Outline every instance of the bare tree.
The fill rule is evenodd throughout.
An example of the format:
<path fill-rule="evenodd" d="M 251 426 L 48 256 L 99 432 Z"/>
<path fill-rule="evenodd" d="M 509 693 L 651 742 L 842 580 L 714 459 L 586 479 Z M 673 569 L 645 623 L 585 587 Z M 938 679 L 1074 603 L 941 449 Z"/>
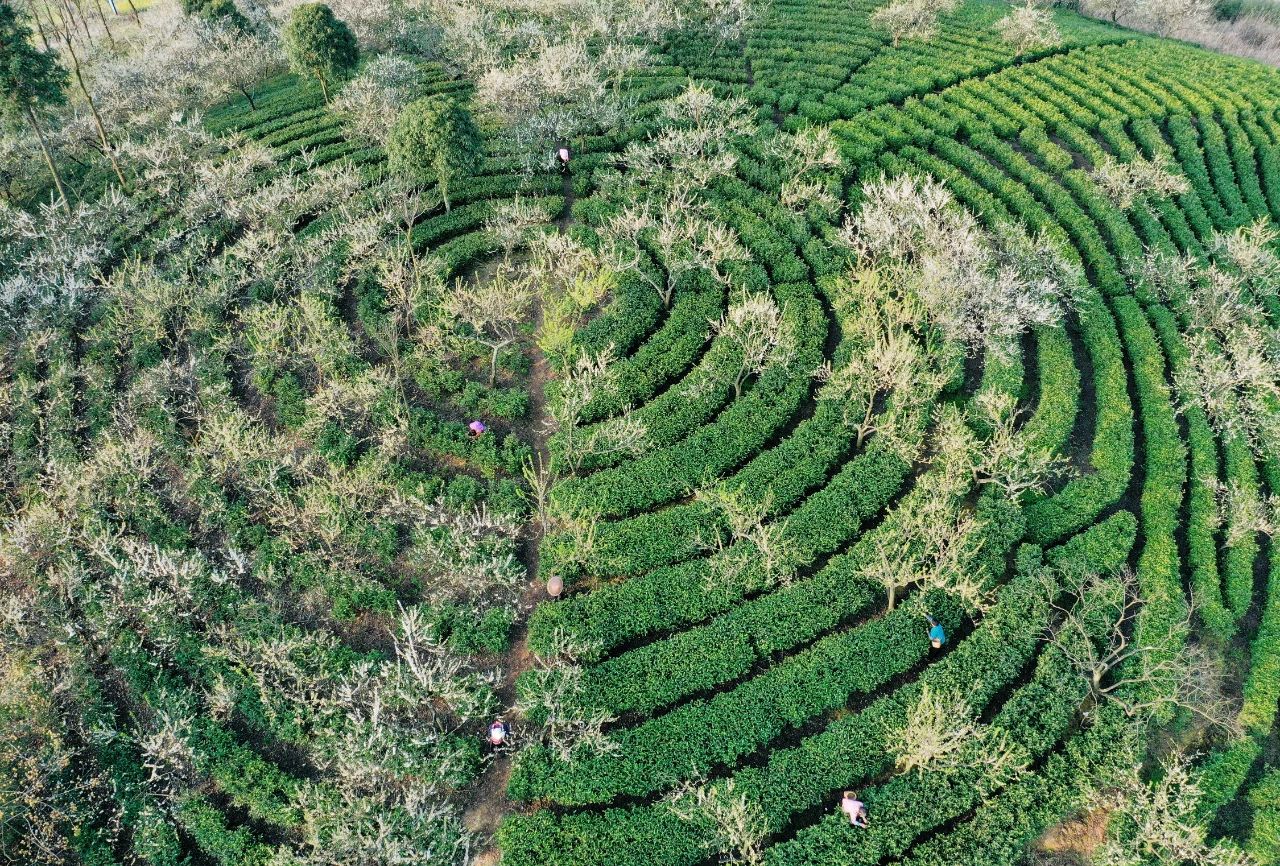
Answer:
<path fill-rule="evenodd" d="M 720 854 L 720 863 L 760 866 L 764 863 L 764 846 L 769 833 L 768 821 L 759 805 L 749 800 L 745 793 L 737 791 L 733 780 L 709 784 L 699 779 L 684 782 L 663 801 L 681 820 L 701 825 L 709 831 L 709 837 L 704 844 L 709 849 Z"/>
<path fill-rule="evenodd" d="M 533 300 L 532 288 L 525 279 L 513 279 L 506 270 L 500 270 L 493 278 L 468 284 L 459 279 L 444 300 L 445 313 L 466 328 L 455 328 L 454 333 L 463 340 L 478 343 L 490 349 L 489 370 L 489 385 L 495 384 L 498 357 L 502 350 L 516 343 L 522 337 L 522 327 L 528 320 Z"/>
<path fill-rule="evenodd" d="M 1122 162 L 1109 155 L 1093 169 L 1091 176 L 1102 192 L 1118 209 L 1128 211 L 1141 197 L 1162 198 L 1185 194 L 1190 188 L 1187 178 L 1176 172 L 1170 158 L 1163 152 L 1159 152 L 1152 160 L 1139 155 L 1127 162 Z"/>
<path fill-rule="evenodd" d="M 732 378 L 735 398 L 741 397 L 743 384 L 749 376 L 761 374 L 767 368 L 774 365 L 785 366 L 794 355 L 794 342 L 785 317 L 785 312 L 767 293 L 743 293 L 729 308 L 720 320 L 711 322 L 712 332 L 732 346 L 741 358 Z"/>
<path fill-rule="evenodd" d="M 937 33 L 939 15 L 955 10 L 959 4 L 959 0 L 894 0 L 875 11 L 870 18 L 873 26 L 889 32 L 893 41 L 893 47 L 897 48 L 903 39 L 929 40 Z"/>
<path fill-rule="evenodd" d="M 1016 54 L 1020 56 L 1031 50 L 1053 47 L 1062 43 L 1061 34 L 1054 20 L 1052 11 L 1039 0 L 1025 0 L 1023 5 L 1015 6 L 1008 15 L 996 22 L 995 26 L 1002 39 L 1014 47 Z"/>
<path fill-rule="evenodd" d="M 1220 667 L 1207 650 L 1194 644 L 1174 652 L 1134 639 L 1131 621 L 1147 603 L 1138 595 L 1136 578 L 1127 568 L 1109 576 L 1088 572 L 1068 572 L 1063 575 L 1067 595 L 1075 601 L 1069 608 L 1053 602 L 1061 619 L 1046 632 L 1046 639 L 1064 656 L 1089 687 L 1084 714 L 1091 715 L 1092 708 L 1107 701 L 1118 706 L 1126 715 L 1145 724 L 1151 717 L 1172 709 L 1182 709 L 1206 724 L 1235 737 L 1241 730 L 1233 704 L 1224 694 Z M 1181 645 L 1191 632 L 1191 609 L 1167 635 L 1171 641 Z"/>

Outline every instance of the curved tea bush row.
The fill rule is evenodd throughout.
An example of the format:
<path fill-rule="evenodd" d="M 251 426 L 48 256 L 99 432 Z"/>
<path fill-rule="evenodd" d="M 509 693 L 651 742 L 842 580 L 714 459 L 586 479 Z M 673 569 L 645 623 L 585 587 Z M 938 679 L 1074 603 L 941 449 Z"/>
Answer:
<path fill-rule="evenodd" d="M 923 683 L 937 690 L 960 689 L 977 712 L 1021 671 L 1039 645 L 1038 633 L 1047 621 L 1049 604 L 1038 574 L 1033 574 L 1035 555 L 1025 555 L 1023 572 L 1001 590 L 998 602 L 973 631 L 913 683 L 886 696 L 857 713 L 833 720 L 826 729 L 793 748 L 774 752 L 762 768 L 749 767 L 733 775 L 736 789 L 758 804 L 772 831 L 784 828 L 792 816 L 827 800 L 838 790 L 882 773 L 892 761 L 882 747 L 886 726 L 899 720 Z M 698 826 L 682 822 L 664 805 L 554 815 L 547 811 L 507 818 L 499 832 L 504 854 L 514 864 L 629 866 L 658 861 L 676 866 L 693 866 L 704 857 Z M 1126 512 L 1120 512 L 1053 552 L 1050 562 L 1069 558 L 1107 571 L 1123 562 L 1134 540 L 1135 520 Z"/>
<path fill-rule="evenodd" d="M 512 797 L 523 800 L 549 799 L 567 806 L 606 802 L 619 797 L 648 795 L 688 777 L 722 767 L 731 767 L 788 730 L 799 726 L 818 714 L 838 709 L 856 696 L 867 695 L 919 664 L 931 649 L 919 615 L 905 606 L 851 630 L 826 637 L 798 654 L 733 688 L 708 699 L 693 701 L 613 736 L 620 750 L 614 754 L 562 764 L 548 754 L 535 751 L 522 753 L 508 790 Z M 959 631 L 960 614 L 954 602 L 933 596 L 927 607 L 953 634 Z"/>
<path fill-rule="evenodd" d="M 566 502 L 604 504 L 583 592 L 538 608 L 531 620 L 531 647 L 549 652 L 559 631 L 587 644 L 581 701 L 623 719 L 607 727 L 620 752 L 566 763 L 535 747 L 517 764 L 509 793 L 536 809 L 508 819 L 499 836 L 512 864 L 699 864 L 714 854 L 705 827 L 680 820 L 657 798 L 692 776 L 734 786 L 763 816 L 772 843 L 765 862 L 1015 863 L 1029 841 L 1079 803 L 1089 774 L 1130 764 L 1140 756 L 1113 708 L 1099 707 L 1089 728 L 1073 726 L 1084 688 L 1052 647 L 1044 652 L 1002 619 L 1012 607 L 1039 633 L 1049 602 L 1017 597 L 1036 561 L 1035 548 L 1025 549 L 995 611 L 926 667 L 903 649 L 922 636 L 883 637 L 860 655 L 875 659 L 869 670 L 847 670 L 842 653 L 907 614 L 875 615 L 881 590 L 857 568 L 889 503 L 910 508 L 909 467 L 895 465 L 874 446 L 857 453 L 828 406 L 803 393 L 785 420 L 761 414 L 768 435 L 750 442 L 730 435 L 733 459 L 719 457 L 724 427 L 769 374 L 734 401 L 726 391 L 687 411 L 672 396 L 695 365 L 678 362 L 659 389 L 640 381 L 638 417 L 657 418 L 657 453 L 607 466 L 561 485 Z M 1218 442 L 1203 413 L 1179 412 L 1170 381 L 1185 356 L 1178 318 L 1135 283 L 1134 266 L 1150 249 L 1204 256 L 1215 234 L 1272 211 L 1280 185 L 1275 173 L 1277 80 L 1257 67 L 1089 24 L 1067 15 L 1068 44 L 1015 62 L 988 30 L 999 8 L 967 3 L 929 44 L 908 42 L 895 51 L 865 20 L 878 3 L 783 0 L 737 45 L 699 53 L 693 39 L 672 50 L 691 73 L 762 106 L 761 127 L 830 123 L 845 156 L 844 197 L 856 211 L 858 184 L 879 174 L 930 173 L 987 222 L 1015 220 L 1058 241 L 1088 276 L 1065 329 L 1040 329 L 1023 341 L 1024 357 L 971 364 L 965 385 L 1014 393 L 1029 410 L 1020 427 L 1036 444 L 1072 458 L 1074 478 L 1029 497 L 1008 530 L 1041 545 L 1072 539 L 1048 558 L 1112 570 L 1132 561 L 1143 604 L 1136 634 L 1162 656 L 1183 650 L 1184 572 L 1204 634 L 1225 643 L 1251 604 L 1257 540 L 1220 550 L 1211 480 L 1218 477 L 1260 497 L 1256 469 L 1241 448 Z M 883 728 L 902 717 L 921 684 L 971 683 L 958 674 L 990 650 L 972 698 L 975 708 L 1013 733 L 1035 756 L 1029 774 L 979 798 L 970 776 L 893 776 Z M 749 141 L 732 180 L 720 184 L 724 217 L 741 233 L 760 268 L 753 289 L 817 282 L 844 263 L 823 250 L 835 233 L 810 211 L 801 222 L 772 202 L 784 175 L 756 141 Z M 680 499 L 717 479 L 757 502 L 798 547 L 799 578 L 781 588 L 751 567 L 726 586 L 712 582 L 706 540 L 732 541 L 722 516 L 701 502 Z M 1187 194 L 1117 210 L 1092 179 L 1095 166 L 1166 153 L 1191 182 Z M 1243 787 L 1257 748 L 1253 740 L 1217 748 L 1207 762 L 1205 808 L 1212 813 Z M 1267 680 L 1272 605 L 1264 605 L 1246 686 L 1249 726 L 1260 736 L 1273 725 L 1276 705 Z M 841 815 L 823 811 L 848 787 L 858 787 L 875 812 L 871 831 L 851 831 Z M 815 359 L 829 354 L 814 332 Z"/>
<path fill-rule="evenodd" d="M 530 620 L 530 644 L 536 649 L 550 648 L 553 634 L 560 628 L 577 640 L 604 651 L 640 637 L 698 621 L 731 607 L 748 593 L 748 587 L 759 582 L 758 568 L 749 566 L 738 582 L 709 589 L 707 585 L 707 563 L 701 559 L 659 569 L 617 584 L 607 585 L 586 595 L 572 597 L 559 604 L 538 606 Z M 838 506 L 838 511 L 818 513 L 818 503 L 813 504 L 815 529 L 822 530 L 821 520 L 836 524 L 829 532 L 793 536 L 801 551 L 833 550 L 846 539 L 857 536 L 860 526 L 880 512 L 900 487 L 910 469 L 897 456 L 873 448 L 849 463 L 837 478 L 844 480 L 821 490 L 824 505 Z"/>
<path fill-rule="evenodd" d="M 985 770 L 975 766 L 953 778 L 941 773 L 910 773 L 895 776 L 883 784 L 859 793 L 875 820 L 868 828 L 852 828 L 843 813 L 828 814 L 818 823 L 802 829 L 794 839 L 768 849 L 765 862 L 773 866 L 803 866 L 807 864 L 875 864 L 886 858 L 903 854 L 922 833 L 932 830 L 980 805 L 990 795 L 983 786 Z M 1049 648 L 1039 657 L 1032 680 L 1016 689 L 992 720 L 991 727 L 1006 733 L 1036 763 L 1068 733 L 1086 693 L 1085 684 L 1057 648 Z"/>

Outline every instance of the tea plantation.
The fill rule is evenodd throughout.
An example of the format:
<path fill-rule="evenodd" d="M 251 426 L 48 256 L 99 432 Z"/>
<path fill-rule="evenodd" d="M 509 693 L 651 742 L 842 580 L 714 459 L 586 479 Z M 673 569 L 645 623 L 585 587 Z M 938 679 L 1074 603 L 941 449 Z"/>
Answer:
<path fill-rule="evenodd" d="M 1280 547 L 1271 540 L 1280 507 L 1280 76 L 1275 69 L 1053 9 L 1057 40 L 1021 47 L 1000 35 L 1007 3 L 970 0 L 942 12 L 935 34 L 897 40 L 873 19 L 880 0 L 772 0 L 736 39 L 673 29 L 645 63 L 610 82 L 622 111 L 604 127 L 567 136 L 568 165 L 531 167 L 511 134 L 486 122 L 479 169 L 450 183 L 448 204 L 405 194 L 380 144 L 358 137 L 312 79 L 285 73 L 200 115 L 189 145 L 211 153 L 195 182 L 160 157 L 125 170 L 135 188 L 62 217 L 51 203 L 0 244 L 0 270 L 83 274 L 74 304 L 6 304 L 2 415 L 6 690 L 3 786 L 32 791 L 0 809 L 0 861 L 186 864 L 500 863 L 516 866 L 1155 864 L 1280 862 Z M 546 284 L 500 351 L 472 341 L 489 325 L 459 326 L 447 292 L 521 273 L 533 261 Z M 417 62 L 416 97 L 474 99 L 479 83 L 446 62 Z M 34 253 L 65 218 L 93 237 L 79 252 Z M 220 170 L 241 185 L 219 197 L 196 192 Z M 846 791 L 866 806 L 866 827 L 840 810 Z M 510 725 L 501 749 L 484 741 L 493 718 Z M 971 287 L 1023 286 L 993 301 Z M 553 302 L 570 311 L 552 340 Z"/>

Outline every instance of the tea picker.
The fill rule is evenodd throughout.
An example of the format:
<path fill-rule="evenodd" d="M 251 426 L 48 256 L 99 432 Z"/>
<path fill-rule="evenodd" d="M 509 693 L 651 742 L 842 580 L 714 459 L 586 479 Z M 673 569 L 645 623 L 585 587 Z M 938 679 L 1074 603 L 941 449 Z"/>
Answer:
<path fill-rule="evenodd" d="M 856 792 L 850 791 L 844 791 L 840 805 L 840 809 L 849 817 L 851 827 L 865 828 L 869 827 L 866 806 L 861 800 L 856 798 Z"/>
<path fill-rule="evenodd" d="M 926 618 L 930 626 L 928 635 L 931 646 L 935 649 L 939 649 L 946 643 L 946 636 L 942 625 L 933 619 L 931 615 L 925 614 Z"/>

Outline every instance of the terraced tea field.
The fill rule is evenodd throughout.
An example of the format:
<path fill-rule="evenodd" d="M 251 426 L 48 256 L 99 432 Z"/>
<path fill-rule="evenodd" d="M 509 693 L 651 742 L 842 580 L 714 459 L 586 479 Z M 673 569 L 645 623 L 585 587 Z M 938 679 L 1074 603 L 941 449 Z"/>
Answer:
<path fill-rule="evenodd" d="M 933 38 L 894 41 L 871 21 L 878 0 L 774 0 L 737 41 L 677 30 L 612 86 L 625 109 L 616 125 L 571 136 L 568 168 L 529 170 L 513 139 L 487 124 L 481 169 L 451 185 L 449 206 L 404 192 L 379 145 L 356 137 L 313 82 L 288 73 L 207 112 L 192 140 L 241 187 L 201 198 L 159 157 L 119 211 L 86 202 L 79 218 L 97 234 L 75 304 L 14 308 L 3 360 L 4 542 L 8 675 L 36 734 L 7 741 L 4 767 L 58 804 L 46 817 L 69 841 L 62 862 L 201 864 L 503 863 L 509 866 L 630 866 L 1074 863 L 1132 834 L 1140 788 L 1188 772 L 1183 821 L 1221 864 L 1280 860 L 1276 718 L 1280 705 L 1280 548 L 1270 539 L 1280 481 L 1280 257 L 1280 77 L 1274 69 L 1054 10 L 1061 42 L 1019 53 L 998 32 L 1007 4 L 972 0 L 945 14 Z M 492 360 L 450 313 L 448 287 L 485 285 L 541 261 L 550 274 L 576 256 L 598 263 L 565 276 L 558 299 L 602 279 L 553 344 L 549 288 Z M 992 310 L 954 280 L 930 296 L 930 268 L 949 246 L 906 251 L 940 225 L 981 249 L 972 273 L 1026 282 L 1026 294 Z M 420 64 L 417 95 L 473 100 L 477 83 L 440 63 Z M 942 707 L 937 751 L 912 763 L 928 707 Z M 76 756 L 39 772 L 15 758 L 66 742 Z M 1115 192 L 1124 165 L 1162 170 L 1168 182 Z M 1183 863 L 1192 856 L 1149 851 L 1098 863 Z M 865 804 L 869 826 L 854 827 L 839 807 L 847 790 Z M 511 724 L 510 742 L 491 750 L 483 732 L 495 716 Z M 0 263 L 49 268 L 14 239 Z M 946 330 L 949 321 L 982 325 L 967 343 Z M 40 685 L 37 667 L 65 672 L 65 686 Z M 1029 309 L 1048 285 L 1054 314 Z M 909 196 L 945 198 L 911 211 Z M 929 616 L 948 638 L 931 646 Z"/>

